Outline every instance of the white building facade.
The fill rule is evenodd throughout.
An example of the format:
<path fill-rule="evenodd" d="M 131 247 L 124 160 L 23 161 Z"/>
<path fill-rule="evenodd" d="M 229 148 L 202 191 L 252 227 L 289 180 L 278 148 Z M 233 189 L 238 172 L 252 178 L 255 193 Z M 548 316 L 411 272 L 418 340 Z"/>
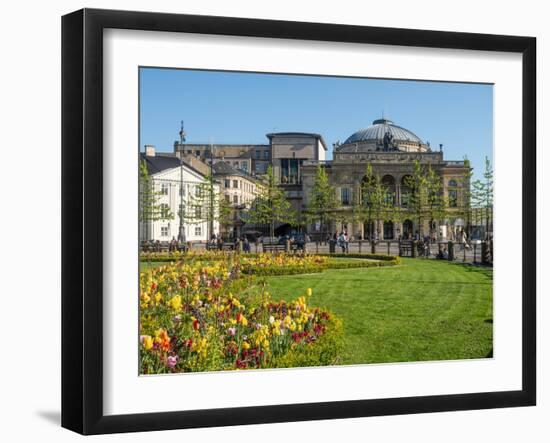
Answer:
<path fill-rule="evenodd" d="M 146 222 L 140 222 L 140 241 L 150 240 L 164 242 L 169 242 L 173 239 L 178 239 L 180 220 L 180 205 L 182 201 L 184 214 L 183 221 L 186 242 L 206 242 L 211 235 L 209 224 L 206 220 L 206 208 L 200 208 L 196 206 L 194 197 L 200 192 L 201 186 L 206 180 L 205 176 L 185 163 L 181 163 L 178 158 L 161 154 L 155 154 L 154 149 L 148 145 L 145 154 L 140 154 L 141 161 L 145 161 L 155 190 L 158 194 L 156 204 L 161 205 L 166 205 L 172 218 L 164 220 L 157 220 Z M 218 223 L 214 221 L 213 226 L 214 233 L 218 233 Z M 219 185 L 215 184 L 214 192 L 219 193 Z"/>

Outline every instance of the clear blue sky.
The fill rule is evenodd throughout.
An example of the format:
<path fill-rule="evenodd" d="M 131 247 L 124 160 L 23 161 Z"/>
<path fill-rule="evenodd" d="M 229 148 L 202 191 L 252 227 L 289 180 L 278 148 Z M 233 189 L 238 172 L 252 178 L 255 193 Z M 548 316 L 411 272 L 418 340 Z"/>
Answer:
<path fill-rule="evenodd" d="M 329 146 L 329 159 L 331 158 L 332 142 L 342 141 L 359 129 L 366 127 L 383 114 L 396 124 L 412 131 L 424 141 L 429 141 L 433 149 L 438 149 L 439 143 L 444 144 L 444 158 L 448 160 L 462 160 L 465 155 L 472 161 L 476 179 L 481 177 L 485 155 L 492 159 L 493 129 L 493 87 L 488 85 L 455 83 L 310 76 L 148 68 L 141 68 L 140 97 L 140 145 L 152 144 L 160 151 L 171 152 L 179 131 L 180 121 L 184 120 L 188 143 L 268 143 L 265 134 L 272 132 L 312 132 L 321 134 Z"/>

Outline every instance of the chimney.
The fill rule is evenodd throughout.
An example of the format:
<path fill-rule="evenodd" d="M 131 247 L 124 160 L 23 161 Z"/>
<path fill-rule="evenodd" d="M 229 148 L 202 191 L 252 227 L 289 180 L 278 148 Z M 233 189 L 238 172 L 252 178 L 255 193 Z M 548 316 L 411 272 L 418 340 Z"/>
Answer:
<path fill-rule="evenodd" d="M 148 157 L 155 157 L 155 146 L 153 145 L 145 145 L 145 155 Z"/>

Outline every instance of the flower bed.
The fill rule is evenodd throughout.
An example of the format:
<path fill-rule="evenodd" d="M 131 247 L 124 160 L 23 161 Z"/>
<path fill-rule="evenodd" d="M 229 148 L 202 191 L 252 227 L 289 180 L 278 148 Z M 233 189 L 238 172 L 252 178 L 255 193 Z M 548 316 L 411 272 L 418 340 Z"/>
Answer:
<path fill-rule="evenodd" d="M 281 265 L 282 258 L 248 257 L 244 260 L 241 255 L 240 259 L 214 260 L 207 264 L 200 260 L 177 262 L 140 273 L 140 372 L 144 374 L 280 367 L 289 367 L 336 364 L 343 342 L 341 321 L 328 311 L 308 306 L 311 290 L 293 302 L 273 301 L 270 294 L 252 277 L 245 273 L 257 265 L 261 269 L 271 269 Z M 322 265 L 324 260 L 302 257 L 302 262 L 297 258 L 289 267 Z"/>
<path fill-rule="evenodd" d="M 161 262 L 171 262 L 185 259 L 186 261 L 203 260 L 214 261 L 227 259 L 235 253 L 228 251 L 209 250 L 201 249 L 196 250 L 192 250 L 185 252 L 178 251 L 168 252 L 140 252 L 140 261 Z"/>
<path fill-rule="evenodd" d="M 372 254 L 291 254 L 283 253 L 237 254 L 233 252 L 221 251 L 194 251 L 185 253 L 175 252 L 171 253 L 144 253 L 140 256 L 142 261 L 161 262 L 168 263 L 185 259 L 185 263 L 194 262 L 200 262 L 207 263 L 219 261 L 225 261 L 236 267 L 244 274 L 263 276 L 272 276 L 315 273 L 319 273 L 326 269 L 341 269 L 392 266 L 402 263 L 400 258 L 395 256 Z"/>

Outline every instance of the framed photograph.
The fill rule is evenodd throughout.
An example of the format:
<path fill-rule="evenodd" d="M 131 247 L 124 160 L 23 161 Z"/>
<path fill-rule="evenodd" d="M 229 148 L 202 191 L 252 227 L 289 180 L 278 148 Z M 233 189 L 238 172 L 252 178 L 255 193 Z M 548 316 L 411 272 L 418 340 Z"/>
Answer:
<path fill-rule="evenodd" d="M 84 9 L 62 17 L 62 426 L 83 434 L 94 434 L 524 406 L 536 404 L 536 238 L 536 101 L 536 38 L 234 18 Z"/>

